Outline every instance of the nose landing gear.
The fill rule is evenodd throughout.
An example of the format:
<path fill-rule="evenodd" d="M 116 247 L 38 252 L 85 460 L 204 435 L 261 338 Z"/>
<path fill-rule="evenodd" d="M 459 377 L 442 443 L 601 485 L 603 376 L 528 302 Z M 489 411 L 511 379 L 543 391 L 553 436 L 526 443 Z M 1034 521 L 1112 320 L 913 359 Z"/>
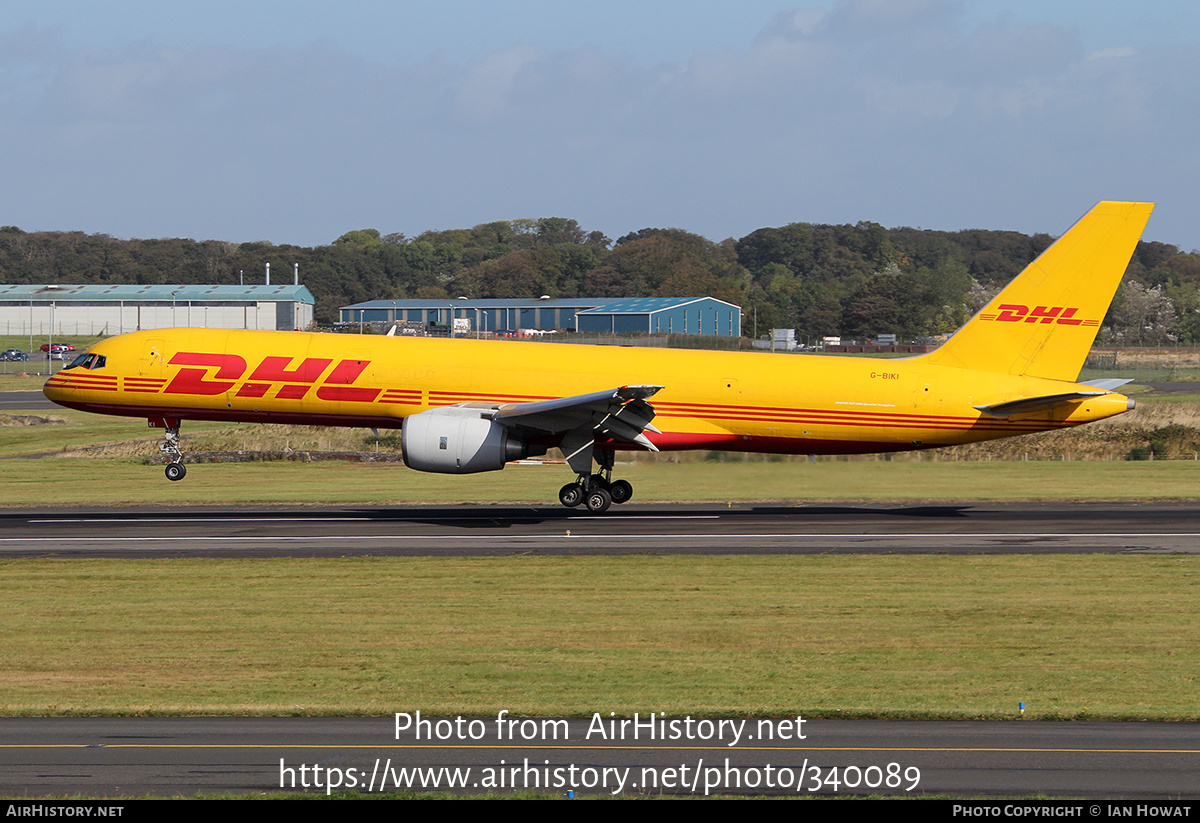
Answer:
<path fill-rule="evenodd" d="M 169 481 L 177 481 L 183 479 L 186 475 L 187 471 L 183 462 L 183 454 L 179 445 L 180 420 L 172 418 L 148 418 L 148 427 L 164 429 L 164 442 L 159 445 L 159 449 L 169 460 L 165 470 L 165 475 Z"/>

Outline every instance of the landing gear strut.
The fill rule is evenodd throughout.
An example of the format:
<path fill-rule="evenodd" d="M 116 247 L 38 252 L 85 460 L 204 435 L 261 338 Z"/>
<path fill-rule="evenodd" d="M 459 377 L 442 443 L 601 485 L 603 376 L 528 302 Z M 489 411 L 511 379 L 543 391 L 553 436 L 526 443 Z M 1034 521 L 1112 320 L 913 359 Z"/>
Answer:
<path fill-rule="evenodd" d="M 164 441 L 158 448 L 169 460 L 164 473 L 169 481 L 176 481 L 183 479 L 186 475 L 187 471 L 183 462 L 183 454 L 179 445 L 180 420 L 171 418 L 149 418 L 148 425 L 152 428 L 164 428 Z"/>
<path fill-rule="evenodd" d="M 582 504 L 593 514 L 599 514 L 607 511 L 613 503 L 625 503 L 633 497 L 633 487 L 627 480 L 611 480 L 614 452 L 607 450 L 595 452 L 595 459 L 599 466 L 599 472 L 594 474 L 580 473 L 577 480 L 562 487 L 559 493 L 559 500 L 565 506 L 573 508 Z"/>
<path fill-rule="evenodd" d="M 664 387 L 657 385 L 630 385 L 611 390 L 552 401 L 538 402 L 525 407 L 501 407 L 496 414 L 509 416 L 518 424 L 528 414 L 530 428 L 551 433 L 562 431 L 562 438 L 559 446 L 577 480 L 559 489 L 559 500 L 564 506 L 575 507 L 584 504 L 591 513 L 603 513 L 614 503 L 625 503 L 633 497 L 633 486 L 626 480 L 612 480 L 614 453 L 611 447 L 617 444 L 635 444 L 649 451 L 658 451 L 658 447 L 646 436 L 645 432 L 662 433 L 650 424 L 656 413 L 646 400 Z M 610 448 L 595 449 L 598 440 Z M 538 418 L 544 412 L 550 416 L 539 423 Z M 593 474 L 593 462 L 598 464 L 599 470 Z"/>

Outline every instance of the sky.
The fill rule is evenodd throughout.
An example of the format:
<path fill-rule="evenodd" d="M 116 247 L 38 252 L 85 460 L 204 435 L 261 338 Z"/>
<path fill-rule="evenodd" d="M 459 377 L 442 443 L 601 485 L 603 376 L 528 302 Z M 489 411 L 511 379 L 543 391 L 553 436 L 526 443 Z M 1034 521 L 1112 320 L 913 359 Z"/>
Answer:
<path fill-rule="evenodd" d="M 614 239 L 644 227 L 678 227 L 718 240 L 792 222 L 877 224 L 949 230 L 980 228 L 1061 234 L 1099 199 L 1148 200 L 1158 204 L 1144 238 L 1199 249 L 1200 3 L 1167 0 L 1131 4 L 1018 0 L 775 0 L 519 0 L 211 2 L 202 5 L 125 0 L 7 0 L 0 21 L 0 225 L 145 238 L 169 237 L 321 245 L 362 227 L 409 235 L 517 218 L 569 217 Z"/>

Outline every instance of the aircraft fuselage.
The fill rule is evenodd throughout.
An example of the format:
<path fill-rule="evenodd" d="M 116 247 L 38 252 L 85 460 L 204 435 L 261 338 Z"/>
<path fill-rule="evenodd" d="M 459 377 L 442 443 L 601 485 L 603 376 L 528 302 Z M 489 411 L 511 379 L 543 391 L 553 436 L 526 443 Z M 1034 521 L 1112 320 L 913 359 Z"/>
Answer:
<path fill-rule="evenodd" d="M 657 432 L 646 435 L 660 449 L 718 449 L 772 453 L 847 454 L 929 448 L 1073 426 L 1116 415 L 1130 408 L 1128 398 L 1114 393 L 1001 419 L 978 411 L 974 406 L 1030 396 L 1055 395 L 1085 387 L 1072 383 L 933 365 L 919 357 L 900 359 L 614 347 L 528 342 L 195 329 L 165 329 L 122 335 L 93 345 L 87 352 L 104 358 L 104 367 L 65 369 L 46 383 L 45 394 L 58 404 L 91 412 L 138 417 L 398 428 L 404 418 L 437 407 L 466 403 L 504 405 L 580 395 L 619 385 L 652 384 L 664 386 L 653 399 Z M 629 445 L 602 441 L 600 447 Z"/>

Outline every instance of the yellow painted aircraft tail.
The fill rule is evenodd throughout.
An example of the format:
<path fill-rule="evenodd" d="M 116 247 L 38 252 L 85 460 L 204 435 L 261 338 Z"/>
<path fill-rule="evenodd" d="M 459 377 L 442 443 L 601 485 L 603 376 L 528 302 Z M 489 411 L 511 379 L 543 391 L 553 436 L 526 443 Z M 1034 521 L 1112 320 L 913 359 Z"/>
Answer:
<path fill-rule="evenodd" d="M 945 344 L 925 357 L 927 362 L 939 365 L 1075 382 L 1152 210 L 1154 204 L 1106 201 L 1097 205 L 1045 251 Z"/>

